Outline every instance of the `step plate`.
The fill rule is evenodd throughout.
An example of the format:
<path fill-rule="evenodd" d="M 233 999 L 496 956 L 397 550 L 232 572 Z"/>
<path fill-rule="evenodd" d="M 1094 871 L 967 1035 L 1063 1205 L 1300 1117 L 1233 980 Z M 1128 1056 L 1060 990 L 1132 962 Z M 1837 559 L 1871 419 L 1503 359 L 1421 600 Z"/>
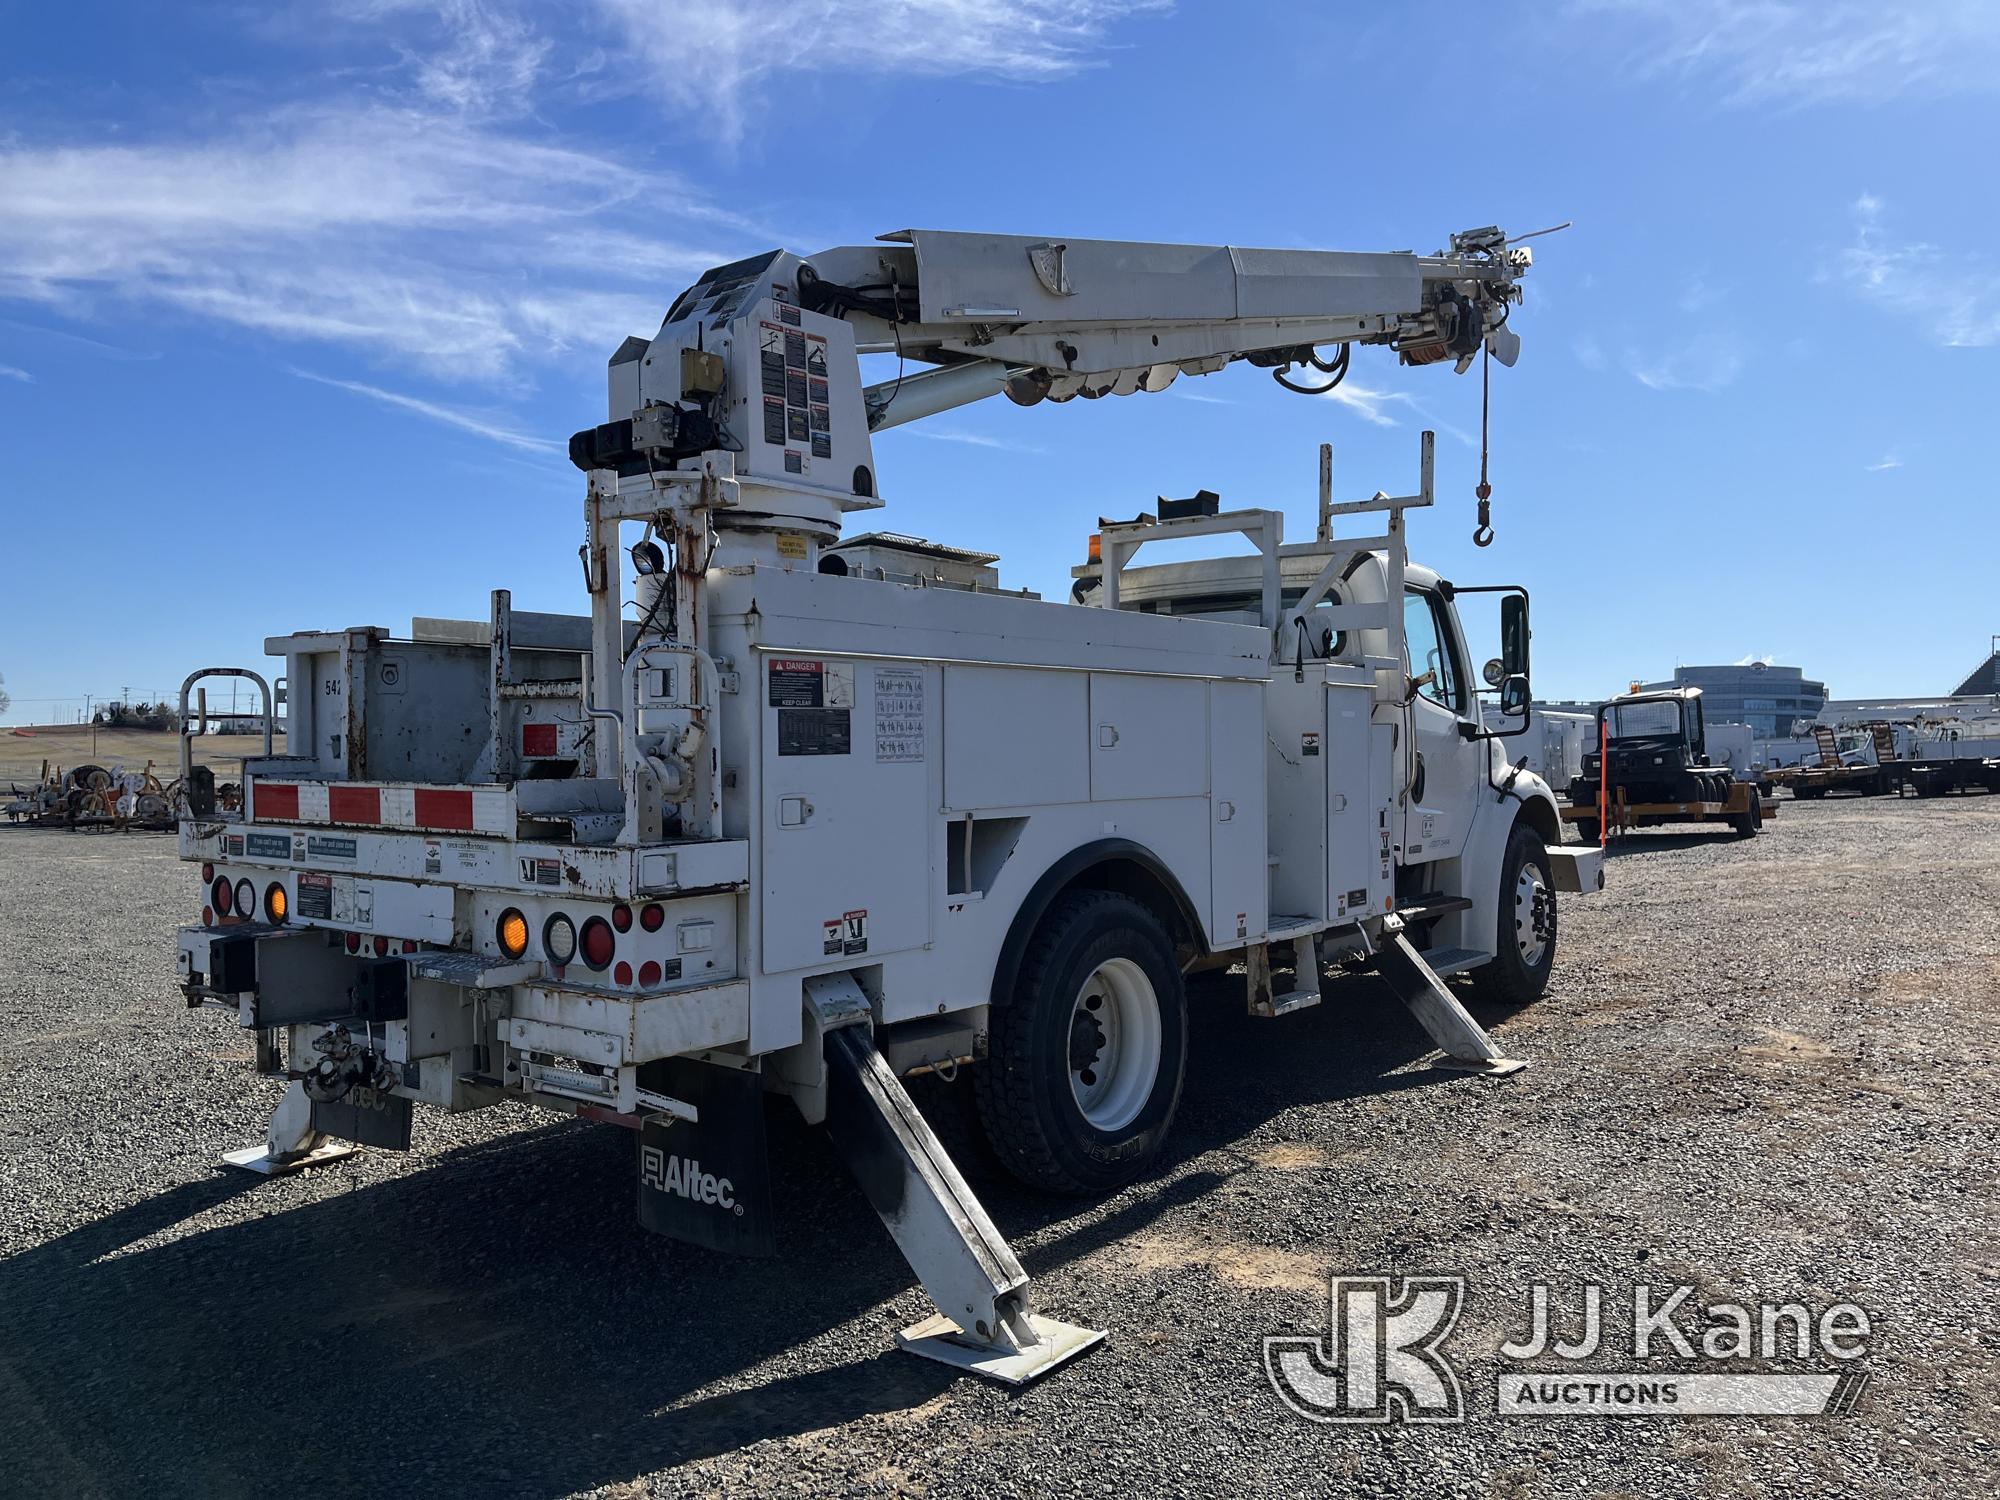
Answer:
<path fill-rule="evenodd" d="M 1275 995 L 1268 1010 L 1253 1008 L 1251 1013 L 1261 1018 L 1272 1018 L 1321 1004 L 1322 996 L 1319 990 L 1301 989 Z"/>

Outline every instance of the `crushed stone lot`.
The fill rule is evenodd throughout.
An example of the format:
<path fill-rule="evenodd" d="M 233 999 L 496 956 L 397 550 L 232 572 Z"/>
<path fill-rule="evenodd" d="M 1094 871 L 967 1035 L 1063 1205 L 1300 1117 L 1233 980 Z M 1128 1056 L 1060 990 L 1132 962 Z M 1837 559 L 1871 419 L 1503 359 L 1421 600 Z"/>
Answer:
<path fill-rule="evenodd" d="M 270 1181 L 217 1166 L 222 1150 L 258 1140 L 279 1085 L 253 1075 L 249 1039 L 219 1012 L 186 1010 L 174 983 L 174 928 L 198 909 L 197 877 L 163 837 L 0 831 L 0 1457 L 12 1493 L 81 1495 L 814 1493 L 1663 1495 L 1978 1494 L 2000 1490 L 2000 1217 L 1992 1146 L 2000 1072 L 2000 797 L 1789 803 L 1756 841 L 1687 830 L 1639 836 L 1613 855 L 1602 896 L 1565 899 L 1555 984 L 1538 1007 L 1474 1012 L 1529 1070 L 1500 1082 L 1435 1068 L 1427 1037 L 1374 980 L 1332 984 L 1321 1007 L 1272 1021 L 1244 1015 L 1239 981 L 1198 979 L 1187 1095 L 1158 1175 L 1099 1203 L 1050 1200 L 970 1170 L 1053 1315 L 1111 1330 L 1106 1345 L 1039 1385 L 1014 1393 L 894 1351 L 893 1332 L 932 1310 L 825 1142 L 773 1107 L 779 1259 L 736 1261 L 658 1240 L 636 1225 L 631 1135 L 510 1109 L 451 1119 L 419 1112 L 416 1145 Z M 1823 1418 L 1499 1417 L 1500 1342 L 1525 1331 L 1527 1287 L 1548 1283 L 1572 1333 L 1579 1284 L 1600 1283 L 1629 1326 L 1632 1285 L 1695 1285 L 1699 1302 L 1858 1302 L 1873 1315 L 1865 1389 L 1851 1415 Z M 1469 1409 L 1462 1426 L 1314 1425 L 1283 1405 L 1262 1370 L 1265 1334 L 1324 1334 L 1334 1272 L 1465 1276 L 1467 1300 L 1448 1341 Z"/>

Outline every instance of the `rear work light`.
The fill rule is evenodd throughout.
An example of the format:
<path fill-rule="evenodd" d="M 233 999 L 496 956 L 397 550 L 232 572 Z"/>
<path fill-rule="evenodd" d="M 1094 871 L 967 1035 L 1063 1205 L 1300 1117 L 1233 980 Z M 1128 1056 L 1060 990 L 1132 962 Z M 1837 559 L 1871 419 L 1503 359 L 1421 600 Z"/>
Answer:
<path fill-rule="evenodd" d="M 548 918 L 543 931 L 544 950 L 549 962 L 559 966 L 566 966 L 574 960 L 577 949 L 577 931 L 573 921 L 564 913 L 555 913 Z"/>
<path fill-rule="evenodd" d="M 237 913 L 246 919 L 252 918 L 256 911 L 256 898 L 254 886 L 246 877 L 237 881 L 234 891 L 234 902 Z"/>
<path fill-rule="evenodd" d="M 529 939 L 528 921 L 518 909 L 508 908 L 501 914 L 496 925 L 496 941 L 503 955 L 510 959 L 518 959 L 526 953 Z"/>
<path fill-rule="evenodd" d="M 231 884 L 226 877 L 216 877 L 212 884 L 210 892 L 210 903 L 219 917 L 228 917 L 233 911 L 233 892 Z"/>
<path fill-rule="evenodd" d="M 264 908 L 266 917 L 272 924 L 282 924 L 286 922 L 289 908 L 288 895 L 282 883 L 274 882 L 265 889 Z"/>
<path fill-rule="evenodd" d="M 601 917 L 591 917 L 583 925 L 580 944 L 583 960 L 593 970 L 602 970 L 609 966 L 615 954 L 615 938 L 610 924 Z"/>

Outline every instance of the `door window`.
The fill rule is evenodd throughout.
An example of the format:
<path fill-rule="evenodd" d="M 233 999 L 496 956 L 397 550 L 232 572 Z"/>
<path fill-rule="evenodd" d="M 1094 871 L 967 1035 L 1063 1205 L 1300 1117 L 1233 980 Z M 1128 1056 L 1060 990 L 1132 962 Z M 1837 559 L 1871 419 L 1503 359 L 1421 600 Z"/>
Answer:
<path fill-rule="evenodd" d="M 1411 676 L 1419 681 L 1416 691 L 1419 695 L 1456 713 L 1462 709 L 1462 680 L 1451 649 L 1449 632 L 1443 625 L 1435 596 L 1411 589 L 1405 596 L 1405 631 Z"/>

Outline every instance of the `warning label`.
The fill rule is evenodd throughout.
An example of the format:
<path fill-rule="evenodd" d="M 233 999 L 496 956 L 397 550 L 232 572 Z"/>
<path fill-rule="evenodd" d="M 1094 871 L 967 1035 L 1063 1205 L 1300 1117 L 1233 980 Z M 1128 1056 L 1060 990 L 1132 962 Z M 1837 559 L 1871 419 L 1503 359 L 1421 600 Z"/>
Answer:
<path fill-rule="evenodd" d="M 773 658 L 769 665 L 769 705 L 782 708 L 820 707 L 825 705 L 825 663 L 817 660 L 785 659 Z"/>
<path fill-rule="evenodd" d="M 877 667 L 874 673 L 875 699 L 875 759 L 879 762 L 916 762 L 925 759 L 925 681 L 922 669 Z"/>
<path fill-rule="evenodd" d="M 778 714 L 778 752 L 779 756 L 846 755 L 851 752 L 851 709 L 779 709 Z"/>
<path fill-rule="evenodd" d="M 298 913 L 301 918 L 331 919 L 332 911 L 332 895 L 333 877 L 329 874 L 314 872 L 303 872 L 299 875 L 297 901 Z"/>

